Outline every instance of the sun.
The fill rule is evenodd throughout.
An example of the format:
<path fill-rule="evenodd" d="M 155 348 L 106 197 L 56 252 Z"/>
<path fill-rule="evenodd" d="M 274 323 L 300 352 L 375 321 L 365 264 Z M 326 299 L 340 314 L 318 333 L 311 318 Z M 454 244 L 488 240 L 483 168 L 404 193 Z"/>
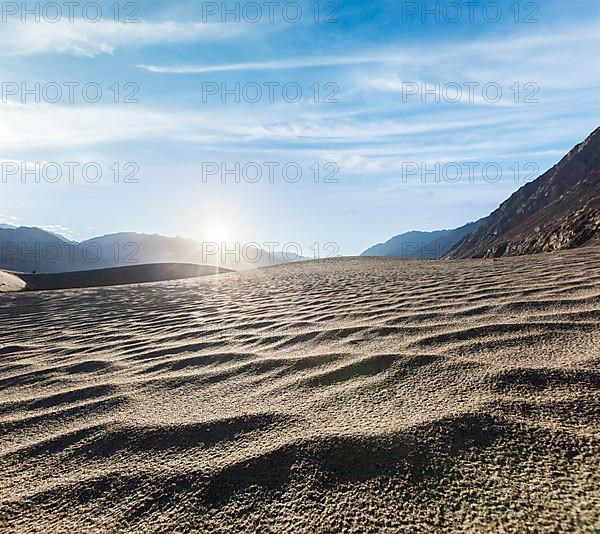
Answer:
<path fill-rule="evenodd" d="M 206 237 L 208 241 L 218 243 L 226 243 L 230 238 L 230 232 L 227 226 L 222 223 L 218 222 L 211 222 L 206 229 Z"/>

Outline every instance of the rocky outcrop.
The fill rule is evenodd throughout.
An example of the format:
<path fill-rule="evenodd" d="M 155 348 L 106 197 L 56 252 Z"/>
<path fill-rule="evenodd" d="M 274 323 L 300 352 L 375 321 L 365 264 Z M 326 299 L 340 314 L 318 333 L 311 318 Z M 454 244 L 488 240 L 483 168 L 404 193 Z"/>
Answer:
<path fill-rule="evenodd" d="M 600 222 L 600 127 L 582 143 L 569 152 L 558 164 L 534 181 L 522 187 L 485 219 L 477 230 L 464 238 L 447 254 L 447 258 L 495 257 L 520 255 L 579 247 L 599 238 Z"/>

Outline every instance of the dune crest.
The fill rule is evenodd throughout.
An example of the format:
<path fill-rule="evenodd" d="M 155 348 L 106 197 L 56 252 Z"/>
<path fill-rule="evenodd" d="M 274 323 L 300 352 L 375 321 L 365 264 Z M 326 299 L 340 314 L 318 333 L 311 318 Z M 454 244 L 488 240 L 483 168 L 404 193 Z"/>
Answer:
<path fill-rule="evenodd" d="M 31 291 L 114 286 L 184 279 L 230 272 L 228 269 L 201 265 L 174 263 L 159 263 L 80 271 L 57 273 L 19 273 L 19 277 L 26 283 L 25 290 Z"/>

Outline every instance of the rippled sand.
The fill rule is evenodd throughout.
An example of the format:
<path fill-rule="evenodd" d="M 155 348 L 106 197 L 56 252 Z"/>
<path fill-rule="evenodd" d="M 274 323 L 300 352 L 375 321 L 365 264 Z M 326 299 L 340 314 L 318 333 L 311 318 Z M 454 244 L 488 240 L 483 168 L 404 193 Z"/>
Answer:
<path fill-rule="evenodd" d="M 0 343 L 0 527 L 1 531 L 171 531 L 175 528 L 211 531 L 441 531 L 564 531 L 600 527 L 600 246 L 562 253 L 492 261 L 410 262 L 371 258 L 326 260 L 183 281 L 119 287 L 1 295 L 2 337 Z"/>

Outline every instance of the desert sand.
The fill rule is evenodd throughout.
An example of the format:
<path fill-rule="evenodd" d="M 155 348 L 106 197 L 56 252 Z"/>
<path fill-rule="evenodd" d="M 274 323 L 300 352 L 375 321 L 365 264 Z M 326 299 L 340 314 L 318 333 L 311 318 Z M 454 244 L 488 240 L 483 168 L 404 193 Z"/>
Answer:
<path fill-rule="evenodd" d="M 16 275 L 12 273 L 0 270 L 0 293 L 20 291 L 25 288 L 25 282 L 20 278 Z"/>
<path fill-rule="evenodd" d="M 578 250 L 498 260 L 416 262 L 371 258 L 350 258 L 310 262 L 174 282 L 74 290 L 5 294 L 1 295 L 2 334 L 0 349 L 0 527 L 7 532 L 185 531 L 250 532 L 541 531 L 595 531 L 600 522 L 600 246 Z"/>

